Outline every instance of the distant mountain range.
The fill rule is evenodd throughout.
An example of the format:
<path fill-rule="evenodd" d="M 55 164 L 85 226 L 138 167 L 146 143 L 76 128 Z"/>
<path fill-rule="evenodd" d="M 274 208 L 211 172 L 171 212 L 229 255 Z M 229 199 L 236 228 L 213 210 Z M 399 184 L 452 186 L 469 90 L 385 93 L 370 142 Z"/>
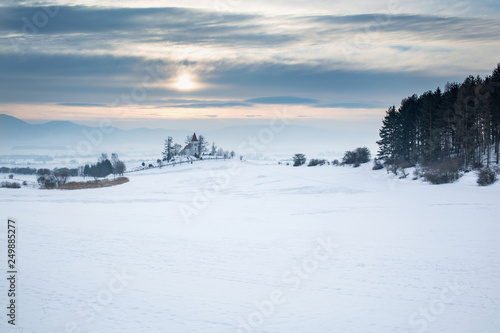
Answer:
<path fill-rule="evenodd" d="M 312 127 L 290 125 L 285 127 L 282 132 L 274 133 L 272 140 L 266 136 L 270 131 L 261 132 L 263 128 L 269 127 L 264 125 L 256 125 L 227 127 L 219 130 L 175 130 L 142 128 L 127 130 L 112 127 L 102 130 L 100 128 L 81 125 L 68 121 L 51 121 L 40 124 L 30 124 L 17 118 L 4 114 L 0 114 L 0 154 L 49 152 L 66 151 L 77 151 L 80 155 L 93 156 L 97 155 L 101 152 L 109 152 L 114 151 L 124 154 L 141 152 L 148 154 L 160 154 L 163 149 L 165 139 L 169 136 L 173 137 L 174 141 L 182 145 L 187 135 L 191 134 L 195 131 L 199 134 L 203 134 L 210 143 L 214 141 L 217 146 L 229 150 L 237 150 L 241 143 L 246 142 L 246 149 L 252 145 L 248 138 L 252 137 L 257 138 L 262 133 L 264 139 L 270 141 L 264 145 L 264 153 L 282 154 L 286 155 L 295 152 L 314 152 L 335 151 L 340 152 L 361 145 L 373 145 L 373 136 L 366 132 L 340 131 L 325 130 Z M 261 153 L 257 148 L 256 152 Z"/>

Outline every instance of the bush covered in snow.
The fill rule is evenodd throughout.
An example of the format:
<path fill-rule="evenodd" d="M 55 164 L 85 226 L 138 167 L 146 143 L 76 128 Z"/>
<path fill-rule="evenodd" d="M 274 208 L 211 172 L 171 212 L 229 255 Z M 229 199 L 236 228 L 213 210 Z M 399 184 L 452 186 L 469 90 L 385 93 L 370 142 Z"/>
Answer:
<path fill-rule="evenodd" d="M 352 151 L 349 151 L 345 152 L 342 163 L 344 165 L 353 165 L 356 167 L 360 165 L 361 164 L 366 163 L 370 160 L 371 154 L 368 148 L 364 147 L 360 147 Z"/>
<path fill-rule="evenodd" d="M 63 169 L 54 169 L 54 171 L 49 171 L 49 173 L 43 172 L 37 177 L 37 181 L 40 186 L 49 189 L 57 188 L 63 185 L 67 182 L 70 177 L 69 173 Z"/>
<path fill-rule="evenodd" d="M 380 170 L 384 168 L 384 167 L 380 160 L 375 159 L 374 161 L 374 165 L 372 169 L 373 170 Z"/>
<path fill-rule="evenodd" d="M 496 171 L 490 168 L 484 168 L 479 170 L 478 174 L 477 183 L 480 186 L 487 186 L 493 184 L 497 179 Z"/>
<path fill-rule="evenodd" d="M 17 182 L 11 182 L 5 181 L 7 182 L 2 182 L 0 185 L 0 187 L 5 188 L 21 188 L 21 185 Z"/>
<path fill-rule="evenodd" d="M 295 167 L 300 166 L 306 163 L 306 158 L 304 154 L 302 154 L 298 153 L 300 154 L 295 154 L 293 157 L 294 164 L 292 165 Z"/>
<path fill-rule="evenodd" d="M 460 162 L 456 159 L 450 159 L 433 165 L 429 165 L 423 168 L 423 175 L 424 179 L 432 184 L 438 184 L 453 183 L 461 177 L 460 166 Z"/>
<path fill-rule="evenodd" d="M 326 164 L 327 161 L 324 159 L 311 159 L 308 164 L 309 167 L 314 166 L 321 165 L 319 166 Z"/>

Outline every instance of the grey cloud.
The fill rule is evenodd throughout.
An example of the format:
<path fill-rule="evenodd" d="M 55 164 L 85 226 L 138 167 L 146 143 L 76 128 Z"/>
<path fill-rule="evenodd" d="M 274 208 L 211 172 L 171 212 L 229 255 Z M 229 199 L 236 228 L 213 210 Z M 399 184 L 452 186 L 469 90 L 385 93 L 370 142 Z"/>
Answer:
<path fill-rule="evenodd" d="M 87 39 L 89 34 L 99 34 L 116 41 L 136 40 L 141 42 L 158 43 L 170 42 L 181 44 L 216 44 L 273 45 L 287 43 L 300 37 L 287 34 L 271 34 L 267 32 L 265 24 L 259 23 L 262 18 L 256 15 L 236 14 L 229 14 L 221 15 L 217 12 L 203 10 L 174 8 L 100 8 L 76 6 L 61 6 L 59 7 L 0 7 L 0 17 L 4 18 L 0 23 L 0 31 L 12 33 L 22 33 L 27 36 L 39 34 L 44 35 L 53 35 L 72 36 L 76 34 L 84 34 L 77 37 L 81 41 Z M 47 17 L 46 24 L 41 25 L 37 23 L 44 23 L 43 17 Z"/>
<path fill-rule="evenodd" d="M 193 9 L 173 8 L 102 8 L 78 6 L 55 6 L 51 7 L 0 7 L 0 16 L 4 18 L 0 23 L 0 29 L 16 32 L 21 31 L 26 22 L 25 18 L 39 28 L 41 33 L 56 33 L 60 34 L 75 33 L 107 33 L 116 31 L 155 28 L 161 29 L 184 28 L 221 24 L 241 23 L 253 18 L 253 16 L 240 14 L 227 15 L 221 16 L 216 13 Z M 37 20 L 40 24 L 44 15 L 49 18 L 43 27 L 37 24 Z"/>
<path fill-rule="evenodd" d="M 387 106 L 382 104 L 376 103 L 368 103 L 350 102 L 346 102 L 344 103 L 334 103 L 322 104 L 314 105 L 314 107 L 319 108 L 363 108 L 367 109 L 385 107 Z"/>
<path fill-rule="evenodd" d="M 401 14 L 397 15 L 385 14 L 364 14 L 362 15 L 332 16 L 330 15 L 301 18 L 301 20 L 322 24 L 322 30 L 328 32 L 334 33 L 343 32 L 352 32 L 369 35 L 374 32 L 390 33 L 391 32 L 404 32 L 411 35 L 417 35 L 421 37 L 450 40 L 471 39 L 497 39 L 500 32 L 500 26 L 496 20 L 489 19 L 454 17 L 444 17 L 428 15 L 411 15 Z"/>
<path fill-rule="evenodd" d="M 264 97 L 252 99 L 247 100 L 247 102 L 258 104 L 271 104 L 296 105 L 313 104 L 318 102 L 317 100 L 306 98 L 286 96 L 277 96 L 275 97 Z"/>
<path fill-rule="evenodd" d="M 187 104 L 182 104 L 174 105 L 162 106 L 161 108 L 167 107 L 170 108 L 216 108 L 233 107 L 240 106 L 247 107 L 251 107 L 252 105 L 247 103 L 235 102 L 229 102 L 227 103 L 209 103 Z"/>
<path fill-rule="evenodd" d="M 58 103 L 57 105 L 63 106 L 67 106 L 84 107 L 107 107 L 107 105 L 105 104 L 100 104 L 82 103 Z"/>

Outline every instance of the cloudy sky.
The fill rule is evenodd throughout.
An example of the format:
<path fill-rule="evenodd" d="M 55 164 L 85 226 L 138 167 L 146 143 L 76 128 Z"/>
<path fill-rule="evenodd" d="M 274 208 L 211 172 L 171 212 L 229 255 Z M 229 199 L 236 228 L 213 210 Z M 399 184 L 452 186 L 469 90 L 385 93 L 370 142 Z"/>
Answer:
<path fill-rule="evenodd" d="M 232 0 L 132 1 L 128 0 L 16 1 L 3 0 L 0 5 L 0 112 L 28 120 L 72 120 L 82 123 L 110 119 L 125 127 L 161 127 L 184 126 L 188 120 L 206 124 L 238 124 L 262 121 L 274 117 L 275 112 L 285 110 L 289 117 L 311 125 L 324 126 L 333 122 L 368 123 L 380 120 L 388 106 L 399 103 L 406 96 L 443 86 L 450 81 L 461 81 L 470 74 L 483 76 L 489 74 L 500 60 L 500 2 L 496 0 L 463 1 L 349 0 L 332 1 L 324 0 Z"/>

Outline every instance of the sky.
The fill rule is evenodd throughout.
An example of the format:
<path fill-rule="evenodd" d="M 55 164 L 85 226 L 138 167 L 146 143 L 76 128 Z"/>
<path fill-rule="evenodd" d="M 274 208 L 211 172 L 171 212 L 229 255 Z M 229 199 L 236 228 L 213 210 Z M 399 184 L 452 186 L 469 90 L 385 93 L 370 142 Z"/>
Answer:
<path fill-rule="evenodd" d="M 337 1 L 315 0 L 234 0 L 132 1 L 128 0 L 16 1 L 7 0 L 0 3 L 0 112 L 30 121 L 67 120 L 88 124 L 111 119 L 116 126 L 124 128 L 142 127 L 163 128 L 198 126 L 213 127 L 265 122 L 284 111 L 291 120 L 312 126 L 327 127 L 344 123 L 350 126 L 379 126 L 386 109 L 408 96 L 443 87 L 448 82 L 461 82 L 469 75 L 489 75 L 500 59 L 500 3 L 496 0 L 469 1 L 343 0 Z"/>

